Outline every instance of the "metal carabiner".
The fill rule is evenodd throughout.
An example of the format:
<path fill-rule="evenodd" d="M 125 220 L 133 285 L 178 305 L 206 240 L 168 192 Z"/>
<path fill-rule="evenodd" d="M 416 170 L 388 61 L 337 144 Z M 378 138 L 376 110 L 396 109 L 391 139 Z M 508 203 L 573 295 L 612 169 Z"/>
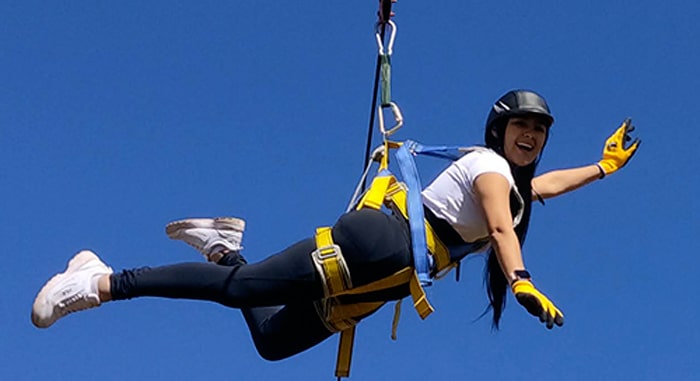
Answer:
<path fill-rule="evenodd" d="M 386 138 L 390 136 L 403 126 L 403 117 L 400 110 L 398 106 L 395 102 L 391 102 L 386 106 L 378 106 L 378 116 L 379 128 L 383 136 Z M 391 108 L 396 124 L 388 130 L 385 129 L 383 110 L 385 108 Z"/>
<path fill-rule="evenodd" d="M 386 22 L 391 28 L 391 33 L 389 38 L 389 42 L 386 51 L 387 55 L 391 56 L 393 52 L 393 47 L 397 31 L 396 24 L 391 20 Z M 380 25 L 383 24 L 378 23 L 375 29 L 376 29 L 375 37 L 376 39 L 379 51 L 379 55 L 385 55 L 384 45 L 380 31 Z"/>

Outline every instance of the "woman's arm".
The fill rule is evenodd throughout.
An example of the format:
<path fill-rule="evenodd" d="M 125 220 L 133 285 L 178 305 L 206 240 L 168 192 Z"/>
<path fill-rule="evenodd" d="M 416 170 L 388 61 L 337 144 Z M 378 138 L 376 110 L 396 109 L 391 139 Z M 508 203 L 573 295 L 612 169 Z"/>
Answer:
<path fill-rule="evenodd" d="M 510 185 L 504 176 L 496 173 L 485 173 L 474 180 L 474 190 L 479 199 L 485 215 L 492 246 L 496 254 L 498 261 L 516 299 L 531 314 L 538 317 L 549 329 L 556 325 L 560 326 L 564 324 L 564 316 L 546 296 L 537 290 L 530 280 L 523 261 L 523 257 L 520 251 L 520 243 L 513 227 L 513 221 L 510 211 Z"/>
<path fill-rule="evenodd" d="M 510 209 L 510 185 L 503 175 L 492 173 L 486 173 L 479 176 L 474 182 L 474 189 L 480 201 L 485 215 L 492 246 L 498 259 L 502 270 L 517 300 L 528 312 L 537 317 L 551 329 L 555 324 L 559 326 L 563 325 L 563 315 L 549 299 L 535 288 L 529 278 L 529 274 L 525 269 L 520 248 L 519 240 L 514 229 Z"/>
<path fill-rule="evenodd" d="M 532 199 L 536 200 L 540 198 L 551 198 L 572 191 L 615 172 L 627 164 L 636 151 L 642 141 L 638 138 L 633 140 L 629 134 L 635 129 L 631 124 L 631 119 L 626 119 L 618 129 L 606 140 L 601 161 L 595 164 L 576 168 L 552 171 L 536 177 L 532 181 Z"/>
<path fill-rule="evenodd" d="M 525 269 L 521 253 L 519 241 L 513 227 L 513 222 L 510 207 L 510 185 L 503 175 L 495 173 L 486 173 L 477 177 L 474 183 L 474 191 L 479 199 L 484 212 L 492 246 L 497 256 L 503 272 L 509 283 L 516 279 L 515 271 Z"/>
<path fill-rule="evenodd" d="M 601 171 L 598 165 L 594 164 L 576 168 L 550 171 L 532 179 L 533 200 L 537 200 L 537 194 L 545 199 L 555 197 L 568 192 L 575 190 L 600 178 L 601 178 Z"/>

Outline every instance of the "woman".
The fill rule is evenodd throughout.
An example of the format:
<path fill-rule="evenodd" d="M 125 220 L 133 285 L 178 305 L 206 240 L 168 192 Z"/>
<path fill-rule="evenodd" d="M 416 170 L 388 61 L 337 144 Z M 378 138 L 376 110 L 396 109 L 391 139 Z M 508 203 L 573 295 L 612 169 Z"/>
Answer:
<path fill-rule="evenodd" d="M 266 359 L 278 361 L 312 347 L 335 332 L 317 310 L 318 302 L 328 295 L 323 280 L 312 259 L 317 243 L 311 238 L 301 241 L 259 263 L 247 264 L 240 253 L 244 221 L 233 218 L 213 219 L 188 219 L 169 224 L 165 230 L 171 238 L 182 240 L 198 249 L 212 263 L 188 263 L 152 268 L 133 269 L 115 273 L 92 252 L 82 251 L 72 258 L 65 272 L 55 276 L 41 289 L 33 305 L 32 320 L 37 327 L 46 328 L 68 313 L 99 306 L 103 302 L 149 296 L 206 300 L 241 309 L 259 353 Z M 639 146 L 638 139 L 625 148 L 631 129 L 628 120 L 607 140 L 602 160 L 596 164 L 570 169 L 553 171 L 534 178 L 535 170 L 554 120 L 544 99 L 533 91 L 509 91 L 495 103 L 488 117 L 485 132 L 486 147 L 477 148 L 451 164 L 422 192 L 426 219 L 439 239 L 448 246 L 482 242 L 481 249 L 489 248 L 486 276 L 488 293 L 496 327 L 502 314 L 506 290 L 510 286 L 519 303 L 549 327 L 563 324 L 563 314 L 531 284 L 520 250 L 527 231 L 532 200 L 549 198 L 571 191 L 614 172 L 626 164 Z M 364 207 L 343 215 L 333 227 L 332 240 L 341 248 L 354 288 L 387 277 L 413 264 L 410 233 L 407 222 L 402 216 Z M 409 295 L 409 284 L 405 283 L 378 292 L 356 295 L 354 302 L 397 300 Z M 455 261 L 467 254 L 462 252 Z"/>

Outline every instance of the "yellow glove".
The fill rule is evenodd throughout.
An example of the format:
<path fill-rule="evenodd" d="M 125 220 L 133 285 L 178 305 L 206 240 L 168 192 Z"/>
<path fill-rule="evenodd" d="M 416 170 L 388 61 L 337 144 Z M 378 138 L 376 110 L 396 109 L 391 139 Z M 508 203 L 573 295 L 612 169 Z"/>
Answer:
<path fill-rule="evenodd" d="M 514 295 L 519 303 L 526 308 L 529 313 L 540 318 L 540 322 L 545 323 L 548 329 L 552 329 L 554 324 L 558 326 L 562 326 L 564 322 L 563 314 L 546 296 L 539 292 L 529 280 L 520 279 L 512 283 L 511 288 Z"/>
<path fill-rule="evenodd" d="M 625 148 L 625 144 L 631 140 L 629 133 L 635 129 L 631 124 L 631 119 L 627 118 L 622 124 L 606 141 L 602 159 L 597 164 L 601 170 L 601 179 L 623 167 L 632 157 L 641 143 L 641 139 L 637 138 Z"/>

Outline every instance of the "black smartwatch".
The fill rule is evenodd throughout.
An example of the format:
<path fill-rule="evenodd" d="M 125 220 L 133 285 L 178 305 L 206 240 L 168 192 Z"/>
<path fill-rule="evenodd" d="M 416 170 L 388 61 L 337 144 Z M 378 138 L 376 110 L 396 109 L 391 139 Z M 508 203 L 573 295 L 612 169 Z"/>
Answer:
<path fill-rule="evenodd" d="M 520 280 L 531 280 L 531 276 L 529 272 L 528 271 L 523 269 L 524 270 L 518 270 L 514 271 L 515 279 L 515 281 Z"/>

